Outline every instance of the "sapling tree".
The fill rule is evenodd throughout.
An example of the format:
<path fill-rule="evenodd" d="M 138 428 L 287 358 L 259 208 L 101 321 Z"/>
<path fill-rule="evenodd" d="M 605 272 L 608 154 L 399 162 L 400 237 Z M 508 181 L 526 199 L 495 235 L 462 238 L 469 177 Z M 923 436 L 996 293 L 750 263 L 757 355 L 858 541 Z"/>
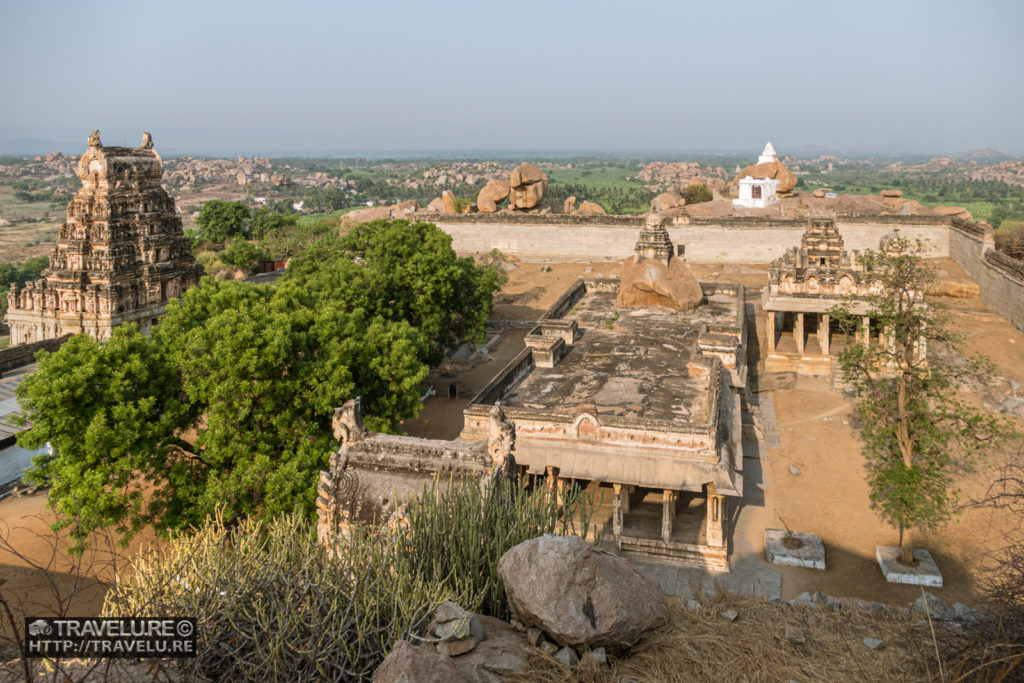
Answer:
<path fill-rule="evenodd" d="M 914 565 L 913 530 L 935 528 L 958 514 L 958 491 L 953 477 L 956 469 L 969 470 L 987 452 L 1005 443 L 1015 433 L 1010 422 L 976 408 L 969 399 L 970 388 L 984 382 L 991 373 L 991 364 L 984 358 L 962 354 L 964 336 L 951 329 L 947 313 L 933 301 L 926 301 L 924 294 L 936 277 L 933 267 L 924 259 L 922 243 L 910 241 L 896 234 L 877 252 L 869 250 L 857 258 L 866 278 L 874 285 L 867 315 L 881 332 L 871 343 L 862 336 L 862 316 L 852 312 L 852 299 L 829 310 L 851 340 L 837 356 L 845 380 L 856 397 L 854 413 L 860 431 L 872 504 L 881 517 L 899 530 L 900 563 Z"/>

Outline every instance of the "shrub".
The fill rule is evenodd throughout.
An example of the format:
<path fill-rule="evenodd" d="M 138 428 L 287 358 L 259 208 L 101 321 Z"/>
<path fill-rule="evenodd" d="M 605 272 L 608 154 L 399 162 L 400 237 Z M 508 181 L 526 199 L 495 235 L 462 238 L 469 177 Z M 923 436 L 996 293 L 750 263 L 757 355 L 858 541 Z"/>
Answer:
<path fill-rule="evenodd" d="M 687 205 L 701 203 L 713 200 L 713 192 L 703 183 L 696 182 L 688 185 L 681 193 Z"/>
<path fill-rule="evenodd" d="M 190 675 L 212 680 L 368 680 L 396 640 L 422 635 L 437 605 L 450 598 L 473 610 L 507 619 L 504 590 L 497 576 L 497 560 L 513 545 L 541 534 L 587 528 L 592 508 L 582 491 L 567 486 L 560 511 L 548 489 L 489 485 L 482 490 L 473 479 L 452 481 L 443 491 L 436 481 L 406 508 L 410 526 L 406 534 L 393 537 L 389 528 L 371 525 L 353 528 L 350 539 L 331 551 L 318 543 L 314 524 L 296 515 L 286 515 L 265 523 L 250 519 L 231 527 L 218 515 L 194 533 L 174 536 L 162 549 L 135 562 L 131 579 L 117 582 L 107 595 L 104 614 L 122 616 L 194 615 L 198 624 L 197 658 L 177 662 Z"/>
<path fill-rule="evenodd" d="M 234 242 L 225 250 L 219 254 L 219 259 L 224 263 L 241 269 L 248 272 L 252 270 L 258 261 L 270 258 L 263 249 L 244 240 L 239 240 Z"/>

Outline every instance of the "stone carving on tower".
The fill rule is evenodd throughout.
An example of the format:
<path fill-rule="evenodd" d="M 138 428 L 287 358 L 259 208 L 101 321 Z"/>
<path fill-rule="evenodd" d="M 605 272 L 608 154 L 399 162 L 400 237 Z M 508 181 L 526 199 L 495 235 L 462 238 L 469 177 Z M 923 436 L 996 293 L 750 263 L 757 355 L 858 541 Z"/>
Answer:
<path fill-rule="evenodd" d="M 203 268 L 195 263 L 189 240 L 185 237 L 173 200 L 160 185 L 163 170 L 162 159 L 152 147 L 152 138 L 147 132 L 139 148 L 103 147 L 98 131 L 93 131 L 75 172 L 83 184 L 67 207 L 66 219 L 42 279 L 27 283 L 22 289 L 13 286 L 8 293 L 8 311 L 6 319 L 11 329 L 11 345 L 29 343 L 82 332 L 99 339 L 107 339 L 118 324 L 137 322 L 145 333 L 165 311 L 167 302 L 198 283 Z"/>
<path fill-rule="evenodd" d="M 703 294 L 700 284 L 682 260 L 673 256 L 674 246 L 664 225 L 662 216 L 653 214 L 648 216 L 634 248 L 634 255 L 624 260 L 617 302 L 618 307 L 623 308 L 656 305 L 682 310 L 688 310 L 698 307 L 703 301 Z"/>

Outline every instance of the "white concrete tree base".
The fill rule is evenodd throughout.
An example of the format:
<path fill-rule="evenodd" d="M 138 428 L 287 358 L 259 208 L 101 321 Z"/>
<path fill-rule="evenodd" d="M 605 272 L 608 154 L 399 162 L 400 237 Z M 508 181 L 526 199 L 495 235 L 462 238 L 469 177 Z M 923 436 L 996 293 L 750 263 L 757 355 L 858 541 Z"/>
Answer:
<path fill-rule="evenodd" d="M 914 550 L 914 557 L 918 562 L 918 567 L 906 567 L 899 563 L 900 547 L 876 546 L 876 556 L 883 574 L 888 582 L 931 587 L 942 587 L 943 583 L 942 575 L 932 557 L 928 551 L 920 548 Z"/>
<path fill-rule="evenodd" d="M 794 549 L 786 547 L 783 542 L 786 536 L 786 531 L 778 529 L 765 529 L 765 548 L 766 558 L 769 563 L 825 570 L 825 550 L 819 535 L 805 532 L 792 532 L 792 537 L 802 542 L 802 547 Z"/>

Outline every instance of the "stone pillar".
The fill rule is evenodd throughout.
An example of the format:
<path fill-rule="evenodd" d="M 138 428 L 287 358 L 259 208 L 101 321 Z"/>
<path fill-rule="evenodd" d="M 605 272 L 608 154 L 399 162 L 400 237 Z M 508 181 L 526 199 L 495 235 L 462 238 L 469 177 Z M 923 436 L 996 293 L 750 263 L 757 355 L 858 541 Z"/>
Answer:
<path fill-rule="evenodd" d="M 805 349 L 804 336 L 805 332 L 804 323 L 804 313 L 797 313 L 795 317 L 794 330 L 794 338 L 796 345 L 796 352 L 803 355 Z"/>
<path fill-rule="evenodd" d="M 819 328 L 821 332 L 819 335 L 819 344 L 822 350 L 822 354 L 826 356 L 830 354 L 830 317 L 827 313 L 823 313 L 820 317 L 821 322 Z"/>
<path fill-rule="evenodd" d="M 866 346 L 870 345 L 870 320 L 869 316 L 862 316 L 862 344 Z"/>
<path fill-rule="evenodd" d="M 619 484 L 613 484 L 614 497 L 613 498 L 613 513 L 612 517 L 613 535 L 617 544 L 620 544 L 620 538 L 622 533 L 623 523 L 623 486 Z M 625 496 L 628 501 L 628 489 Z"/>
<path fill-rule="evenodd" d="M 666 544 L 670 541 L 672 530 L 672 519 L 674 515 L 674 511 L 675 493 L 668 489 L 663 489 L 662 534 L 662 539 Z"/>
<path fill-rule="evenodd" d="M 707 545 L 714 547 L 721 547 L 725 546 L 724 519 L 726 515 L 726 498 L 718 494 L 713 483 L 708 483 L 706 502 L 707 506 L 706 515 L 706 529 Z"/>
<path fill-rule="evenodd" d="M 623 488 L 622 505 L 623 513 L 629 513 L 631 508 L 630 507 L 630 496 L 635 489 L 635 486 L 623 485 L 622 488 Z"/>
<path fill-rule="evenodd" d="M 776 311 L 766 311 L 766 329 L 768 349 L 768 353 L 773 353 L 775 349 L 776 319 Z"/>

